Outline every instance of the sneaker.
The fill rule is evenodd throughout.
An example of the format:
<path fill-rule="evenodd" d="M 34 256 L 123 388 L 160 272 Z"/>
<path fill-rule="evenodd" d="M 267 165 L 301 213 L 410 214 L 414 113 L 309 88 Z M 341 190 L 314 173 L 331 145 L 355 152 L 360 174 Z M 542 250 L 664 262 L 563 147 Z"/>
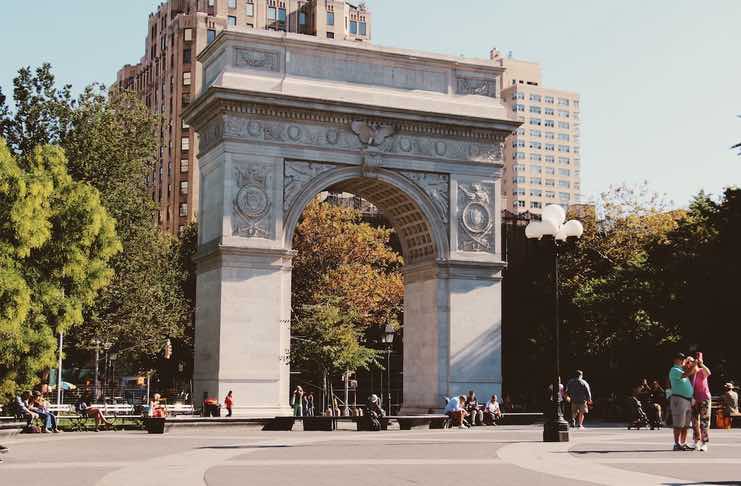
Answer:
<path fill-rule="evenodd" d="M 680 446 L 682 451 L 694 451 L 695 449 L 686 444 L 683 444 Z"/>
<path fill-rule="evenodd" d="M 673 447 L 673 451 L 681 451 L 683 450 L 681 445 L 675 443 Z"/>
<path fill-rule="evenodd" d="M 581 425 L 577 428 L 580 430 L 584 430 L 586 428 L 582 425 Z"/>
<path fill-rule="evenodd" d="M 4 446 L 0 445 L 0 454 L 3 454 L 8 452 L 8 448 Z"/>
<path fill-rule="evenodd" d="M 701 446 L 700 451 L 705 452 L 709 451 L 708 450 L 708 446 L 707 443 L 703 443 L 702 448 Z"/>
<path fill-rule="evenodd" d="M 702 442 L 701 441 L 697 441 L 693 446 L 691 446 L 694 450 L 699 451 L 700 451 L 702 446 Z"/>

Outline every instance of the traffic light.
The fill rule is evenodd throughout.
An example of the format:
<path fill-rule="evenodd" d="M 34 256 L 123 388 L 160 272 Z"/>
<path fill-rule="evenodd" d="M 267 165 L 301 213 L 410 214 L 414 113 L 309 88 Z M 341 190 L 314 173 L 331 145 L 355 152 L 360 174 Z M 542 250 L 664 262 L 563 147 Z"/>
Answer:
<path fill-rule="evenodd" d="M 167 339 L 165 344 L 164 351 L 164 358 L 167 360 L 171 359 L 172 355 L 173 348 L 170 339 Z"/>

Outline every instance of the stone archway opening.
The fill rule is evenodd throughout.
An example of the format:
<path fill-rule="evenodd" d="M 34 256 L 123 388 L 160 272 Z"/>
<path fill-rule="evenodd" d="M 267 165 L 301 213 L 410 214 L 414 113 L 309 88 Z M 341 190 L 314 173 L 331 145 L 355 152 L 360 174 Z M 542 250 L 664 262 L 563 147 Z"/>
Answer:
<path fill-rule="evenodd" d="M 391 228 L 398 242 L 397 249 L 404 259 L 402 270 L 426 262 L 434 263 L 438 251 L 432 229 L 438 221 L 430 221 L 418 203 L 400 187 L 380 179 L 362 175 L 349 178 L 332 184 L 315 194 L 314 198 L 325 192 L 348 199 L 359 198 L 378 210 L 381 217 L 369 222 L 373 225 Z M 400 328 L 396 334 L 393 344 L 388 346 L 371 338 L 365 345 L 385 353 L 380 358 L 383 367 L 366 370 L 353 370 L 358 381 L 357 388 L 350 393 L 348 398 L 351 406 L 355 403 L 363 405 L 370 394 L 374 393 L 382 397 L 383 406 L 397 413 L 404 397 L 404 351 L 409 333 L 410 351 L 413 355 L 426 352 L 415 344 L 415 334 L 424 323 L 414 322 L 414 312 L 410 309 L 408 319 L 403 311 L 399 317 Z M 317 387 L 317 383 L 309 383 L 292 369 L 291 390 L 297 385 Z M 334 394 L 342 400 L 344 392 L 338 376 L 333 376 Z M 412 356 L 412 362 L 424 362 L 426 358 Z M 290 230 L 286 237 L 295 238 L 295 230 Z M 410 322 L 410 333 L 405 332 L 407 318 Z M 404 310 L 411 303 L 404 298 Z M 361 211 L 361 219 L 368 222 Z M 302 345 L 294 341 L 291 346 Z M 334 203 L 322 201 L 327 204 Z"/>

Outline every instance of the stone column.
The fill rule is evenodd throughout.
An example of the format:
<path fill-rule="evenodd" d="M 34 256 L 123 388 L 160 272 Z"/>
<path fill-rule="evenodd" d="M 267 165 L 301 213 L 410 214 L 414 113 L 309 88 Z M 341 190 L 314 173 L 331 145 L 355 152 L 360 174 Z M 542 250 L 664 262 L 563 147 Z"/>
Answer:
<path fill-rule="evenodd" d="M 233 391 L 235 400 L 234 415 L 262 417 L 290 414 L 288 391 L 289 376 L 288 357 L 290 337 L 290 304 L 291 253 L 286 251 L 228 247 L 219 247 L 198 258 L 194 393 L 194 398 L 200 401 L 205 393 L 222 401 L 229 390 Z"/>
<path fill-rule="evenodd" d="M 200 158 L 200 188 L 199 251 L 196 258 L 197 268 L 194 394 L 194 402 L 199 405 L 205 394 L 222 401 L 229 390 L 233 391 L 235 403 L 234 415 L 261 417 L 290 414 L 288 391 L 289 381 L 291 262 L 293 253 L 282 248 L 283 170 L 282 158 L 226 151 L 221 143 Z"/>

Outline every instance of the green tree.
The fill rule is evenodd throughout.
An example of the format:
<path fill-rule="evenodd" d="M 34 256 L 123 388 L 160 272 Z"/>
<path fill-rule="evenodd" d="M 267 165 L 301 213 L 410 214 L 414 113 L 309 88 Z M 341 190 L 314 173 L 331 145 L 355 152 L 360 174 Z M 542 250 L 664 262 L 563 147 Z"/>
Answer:
<path fill-rule="evenodd" d="M 0 126 L 15 152 L 24 157 L 32 144 L 41 141 L 59 143 L 67 152 L 69 171 L 75 180 L 87 182 L 99 190 L 102 203 L 117 220 L 117 231 L 123 244 L 123 251 L 111 261 L 116 277 L 85 314 L 86 326 L 77 328 L 69 337 L 70 349 L 90 348 L 94 340 L 112 343 L 112 351 L 124 352 L 123 361 L 149 366 L 148 360 L 155 359 L 167 338 L 181 337 L 191 315 L 191 303 L 184 295 L 183 285 L 188 271 L 182 266 L 177 239 L 158 230 L 155 225 L 156 205 L 147 192 L 146 178 L 152 174 L 157 141 L 156 137 L 161 121 L 132 93 L 118 91 L 109 93 L 100 85 L 87 86 L 79 97 L 72 99 L 69 86 L 57 90 L 50 66 L 45 64 L 34 72 L 29 68 L 21 69 L 14 82 L 14 106 L 12 111 L 5 105 Z M 76 361 L 85 361 L 91 353 L 83 350 Z"/>
<path fill-rule="evenodd" d="M 83 314 L 94 302 L 97 295 L 110 281 L 113 275 L 109 262 L 122 248 L 116 234 L 114 220 L 101 203 L 98 191 L 86 183 L 73 181 L 67 171 L 64 153 L 60 148 L 51 146 L 37 147 L 19 161 L 14 159 L 4 140 L 0 138 L 0 396 L 6 397 L 15 392 L 17 386 L 27 387 L 37 383 L 39 372 L 54 365 L 56 345 L 55 334 L 68 332 L 83 323 Z"/>

